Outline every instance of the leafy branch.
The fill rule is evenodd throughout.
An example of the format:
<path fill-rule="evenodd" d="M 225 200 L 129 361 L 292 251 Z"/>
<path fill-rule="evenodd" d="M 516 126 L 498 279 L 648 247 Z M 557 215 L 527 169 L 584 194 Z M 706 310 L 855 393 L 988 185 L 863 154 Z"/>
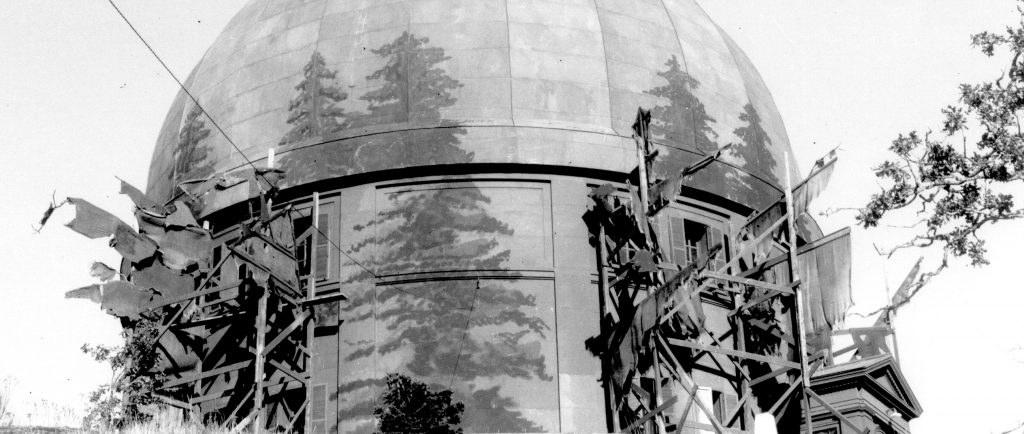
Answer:
<path fill-rule="evenodd" d="M 911 237 L 887 250 L 879 250 L 879 254 L 888 257 L 903 249 L 942 246 L 944 259 L 935 270 L 922 274 L 897 303 L 874 311 L 867 315 L 895 309 L 907 303 L 933 278 L 947 268 L 949 255 L 969 258 L 973 267 L 989 264 L 984 238 L 979 235 L 979 230 L 997 223 L 1024 218 L 1024 209 L 1016 206 L 1013 195 L 1005 192 L 1006 187 L 1024 184 L 1024 137 L 1020 119 L 1024 104 L 1024 7 L 1024 0 L 1019 0 L 1020 25 L 1006 28 L 1002 33 L 983 32 L 971 36 L 971 45 L 990 58 L 1004 51 L 1010 53 L 1006 68 L 995 80 L 978 84 L 962 84 L 958 101 L 942 110 L 944 118 L 941 134 L 913 131 L 898 136 L 888 149 L 896 156 L 874 168 L 875 174 L 883 184 L 880 192 L 873 195 L 855 219 L 866 228 L 878 226 L 884 218 L 899 210 L 910 212 L 915 216 L 908 225 L 895 226 L 916 231 Z M 968 133 L 978 139 L 968 145 Z"/>

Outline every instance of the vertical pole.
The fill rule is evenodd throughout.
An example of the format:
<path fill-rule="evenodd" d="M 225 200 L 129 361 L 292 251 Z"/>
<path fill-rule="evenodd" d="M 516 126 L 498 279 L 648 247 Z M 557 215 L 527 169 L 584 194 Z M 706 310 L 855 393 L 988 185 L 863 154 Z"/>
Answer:
<path fill-rule="evenodd" d="M 649 208 L 649 197 L 648 193 L 649 183 L 647 169 L 647 157 L 648 141 L 647 124 L 639 115 L 637 121 L 639 127 L 636 136 L 639 182 L 638 188 L 641 201 L 640 220 L 642 225 L 641 230 L 646 236 L 646 248 L 651 248 L 652 235 L 649 230 L 648 212 Z M 653 364 L 652 368 L 655 384 L 651 394 L 652 402 L 652 409 L 662 404 L 661 389 L 660 356 L 655 345 L 650 345 L 655 348 L 653 352 Z M 653 419 L 651 428 L 654 433 L 665 433 L 664 419 L 656 415 Z M 653 296 L 653 288 L 648 287 L 647 296 Z"/>
<path fill-rule="evenodd" d="M 893 300 L 888 282 L 888 276 L 886 271 L 885 275 L 886 279 L 886 297 L 889 302 L 888 304 L 889 308 L 881 315 L 884 315 L 885 323 L 889 330 L 889 335 L 891 336 L 893 345 L 893 355 L 898 366 L 900 362 L 897 339 L 894 326 L 895 310 L 891 309 L 893 305 Z M 883 270 L 886 267 L 883 261 Z"/>
<path fill-rule="evenodd" d="M 258 308 L 256 324 L 256 345 L 255 378 L 254 408 L 255 416 L 253 427 L 253 433 L 259 433 L 263 428 L 263 388 L 262 384 L 264 375 L 265 361 L 264 348 L 265 350 L 267 308 L 269 292 L 269 288 L 258 288 L 261 292 L 260 298 L 258 304 Z"/>
<path fill-rule="evenodd" d="M 735 348 L 739 351 L 746 352 L 745 345 L 745 331 L 741 320 L 741 316 L 737 315 L 732 320 L 736 329 L 735 338 Z M 741 428 L 746 429 L 751 429 L 752 418 L 750 419 L 755 412 L 753 406 L 752 400 L 749 399 L 743 403 L 743 416 L 740 420 Z M 740 376 L 740 382 L 738 386 L 738 396 L 742 397 L 747 393 L 748 385 L 746 378 L 750 374 L 743 360 L 740 360 L 743 375 Z M 735 306 L 742 306 L 744 301 L 740 294 L 736 294 L 733 298 Z"/>
<path fill-rule="evenodd" d="M 607 326 L 605 319 L 607 311 L 614 308 L 611 302 L 610 288 L 608 286 L 608 274 L 606 269 L 607 259 L 607 251 L 605 242 L 606 232 L 605 225 L 599 225 L 597 253 L 598 257 L 598 286 L 600 294 L 601 314 L 600 322 L 602 329 L 602 334 Z M 611 432 L 619 432 L 620 429 L 618 417 L 618 413 L 615 408 L 616 401 L 614 393 L 614 387 L 611 376 L 611 370 L 606 358 L 602 356 L 603 374 L 605 377 L 605 387 L 606 403 L 608 410 L 608 419 L 607 423 Z"/>
<path fill-rule="evenodd" d="M 316 261 L 314 257 L 316 250 L 316 244 L 320 235 L 319 232 L 319 216 L 320 200 L 318 192 L 313 192 L 313 204 L 311 214 L 313 230 L 308 241 L 310 248 L 310 254 L 307 259 L 310 261 L 310 273 L 307 277 L 308 281 L 306 298 L 311 301 L 315 295 L 316 279 Z M 306 338 L 306 346 L 310 353 L 306 357 L 306 367 L 307 371 L 311 371 L 314 348 L 314 333 L 316 325 L 316 315 L 314 314 L 307 325 Z M 305 422 L 305 431 L 309 432 L 311 426 L 311 403 L 313 402 L 312 391 L 313 387 L 307 387 L 306 391 Z M 309 384 L 312 385 L 312 375 Z"/>
<path fill-rule="evenodd" d="M 263 404 L 264 390 L 262 385 L 265 374 L 266 357 L 264 353 L 266 344 L 267 314 L 271 280 L 268 279 L 267 288 L 260 288 L 261 293 L 258 303 L 256 326 L 256 344 L 254 408 L 255 414 L 253 426 L 253 433 L 260 433 L 264 428 L 264 417 Z M 274 162 L 274 151 L 271 147 L 268 151 L 267 168 L 273 168 Z M 268 197 L 266 207 L 268 214 L 272 204 L 272 199 Z M 262 219 L 269 219 L 269 215 L 260 217 Z"/>
<path fill-rule="evenodd" d="M 805 421 L 806 431 L 809 434 L 813 433 L 813 427 L 809 402 L 809 396 L 807 392 L 810 388 L 809 375 L 810 374 L 807 361 L 806 334 L 806 326 L 803 314 L 806 285 L 802 284 L 796 288 L 796 304 L 795 312 L 798 329 L 796 338 L 799 343 L 799 356 L 801 367 L 802 395 L 801 399 Z M 792 194 L 792 184 L 789 163 L 789 155 L 787 151 L 784 155 L 786 184 L 785 189 L 785 196 L 787 211 L 787 220 L 789 236 L 789 267 L 791 282 L 798 280 L 797 269 L 797 253 L 795 215 Z"/>
<path fill-rule="evenodd" d="M 312 299 L 315 295 L 315 291 L 317 270 L 316 267 L 318 262 L 316 257 L 317 253 L 317 246 L 320 237 L 319 226 L 319 210 L 320 206 L 319 193 L 315 191 L 313 195 L 312 220 L 312 225 L 313 229 L 309 240 L 310 250 L 310 254 L 308 259 L 310 262 L 310 273 L 308 277 L 308 287 L 307 298 Z"/>

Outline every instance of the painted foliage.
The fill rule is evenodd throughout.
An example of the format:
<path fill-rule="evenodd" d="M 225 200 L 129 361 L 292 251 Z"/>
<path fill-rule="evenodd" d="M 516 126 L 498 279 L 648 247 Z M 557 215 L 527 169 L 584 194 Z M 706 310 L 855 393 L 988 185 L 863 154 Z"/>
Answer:
<path fill-rule="evenodd" d="M 453 398 L 467 405 L 462 424 L 467 432 L 538 432 L 554 428 L 543 410 L 558 408 L 552 368 L 546 357 L 553 354 L 553 314 L 547 307 L 554 304 L 551 283 L 520 280 L 513 271 L 492 279 L 467 278 L 464 272 L 506 270 L 513 252 L 508 246 L 517 229 L 492 214 L 492 200 L 486 189 L 466 182 L 418 190 L 409 189 L 379 194 L 376 218 L 354 228 L 363 238 L 352 249 L 352 255 L 373 257 L 373 273 L 390 284 L 364 284 L 373 277 L 365 272 L 348 278 L 349 301 L 341 305 L 339 316 L 342 326 L 340 371 L 344 373 L 338 389 L 343 432 L 363 432 L 372 428 L 373 399 L 381 392 L 385 373 L 401 373 L 454 392 Z M 363 424 L 346 427 L 358 420 Z"/>
<path fill-rule="evenodd" d="M 752 104 L 748 102 L 743 108 L 743 112 L 739 113 L 739 119 L 747 124 L 736 129 L 733 133 L 743 141 L 737 145 L 735 151 L 744 159 L 744 168 L 753 173 L 766 177 L 765 180 L 776 185 L 782 184 L 776 175 L 778 164 L 770 149 L 773 144 L 767 132 L 763 127 L 762 119 Z"/>
<path fill-rule="evenodd" d="M 374 406 L 388 373 L 403 374 L 454 392 L 453 399 L 467 405 L 462 424 L 468 432 L 534 432 L 552 429 L 550 417 L 538 417 L 531 410 L 540 407 L 558 410 L 553 366 L 546 361 L 554 346 L 545 344 L 552 333 L 553 315 L 545 308 L 554 304 L 552 284 L 521 281 L 508 271 L 499 278 L 483 280 L 458 278 L 459 273 L 508 269 L 515 228 L 492 213 L 492 197 L 477 185 L 462 183 L 452 187 L 380 193 L 375 218 L 352 227 L 357 240 L 349 253 L 366 259 L 375 276 L 385 277 L 427 272 L 450 272 L 441 277 L 378 285 L 374 276 L 364 270 L 341 280 L 349 300 L 317 316 L 339 318 L 339 385 L 337 398 L 341 432 L 372 432 Z M 289 131 L 281 140 L 283 166 L 294 183 L 359 172 L 420 165 L 470 163 L 474 155 L 458 146 L 465 130 L 442 116 L 441 110 L 458 102 L 451 91 L 463 86 L 440 66 L 449 58 L 442 48 L 429 46 L 429 40 L 407 32 L 373 51 L 382 65 L 365 78 L 374 87 L 356 98 L 366 103 L 365 110 L 344 110 L 349 97 L 323 54 L 314 51 L 289 106 Z M 374 134 L 374 125 L 404 125 L 387 133 Z M 542 383 L 550 385 L 543 394 L 537 390 Z"/>
<path fill-rule="evenodd" d="M 206 116 L 198 105 L 193 104 L 182 123 L 179 133 L 174 155 L 174 169 L 172 173 L 172 183 L 176 185 L 183 181 L 206 178 L 215 172 L 215 164 L 210 147 L 204 143 L 209 137 L 211 133 L 204 120 Z"/>
<path fill-rule="evenodd" d="M 656 142 L 667 144 L 661 150 L 661 154 L 655 161 L 655 172 L 657 177 L 665 177 L 684 168 L 704 155 L 713 153 L 723 146 L 712 126 L 717 121 L 709 115 L 704 103 L 699 100 L 693 92 L 702 84 L 685 71 L 674 54 L 665 64 L 666 69 L 658 73 L 667 83 L 650 89 L 646 93 L 663 99 L 666 103 L 655 106 L 652 110 L 651 133 Z M 734 169 L 728 162 L 739 165 L 741 169 L 755 173 L 766 172 L 772 176 L 765 181 L 778 183 L 774 173 L 775 161 L 769 149 L 771 141 L 763 128 L 758 114 L 749 102 L 739 114 L 739 119 L 747 124 L 734 130 L 734 134 L 741 140 L 724 153 L 720 160 L 702 169 L 684 184 L 712 192 L 743 204 L 756 205 L 768 199 L 759 196 L 769 193 L 761 183 L 754 181 L 744 174 Z M 698 155 L 675 147 L 687 143 L 692 143 Z"/>
<path fill-rule="evenodd" d="M 652 109 L 651 133 L 654 140 L 669 145 L 661 149 L 662 153 L 655 161 L 655 174 L 663 178 L 681 170 L 701 157 L 673 146 L 680 144 L 694 143 L 695 150 L 703 156 L 718 151 L 717 136 L 711 125 L 716 121 L 707 112 L 704 104 L 695 96 L 694 91 L 701 84 L 683 69 L 677 57 L 673 55 L 665 64 L 666 70 L 657 73 L 667 84 L 650 89 L 645 93 L 665 99 L 668 104 L 659 104 Z M 689 181 L 684 181 L 684 185 L 716 185 L 702 183 L 713 178 L 718 186 L 728 185 L 718 194 L 728 193 L 734 190 L 733 186 L 739 181 L 733 173 L 720 163 L 713 163 L 700 171 Z"/>
<path fill-rule="evenodd" d="M 372 51 L 383 60 L 383 65 L 366 77 L 367 82 L 380 85 L 357 98 L 366 103 L 366 111 L 345 111 L 341 106 L 348 96 L 336 79 L 337 73 L 328 67 L 322 54 L 315 51 L 303 71 L 303 79 L 295 88 L 297 93 L 289 106 L 288 124 L 292 127 L 279 143 L 285 148 L 282 154 L 282 167 L 289 172 L 289 185 L 295 185 L 317 179 L 384 169 L 424 165 L 468 163 L 474 155 L 459 148 L 459 136 L 466 134 L 456 121 L 443 119 L 441 109 L 457 103 L 452 91 L 462 86 L 459 81 L 449 76 L 440 65 L 450 59 L 442 48 L 429 46 L 429 39 L 404 32 L 394 40 Z M 382 133 L 375 132 L 378 125 L 397 125 L 405 127 Z"/>
<path fill-rule="evenodd" d="M 318 52 L 314 51 L 309 61 L 303 68 L 303 79 L 295 88 L 297 94 L 289 104 L 287 122 L 291 127 L 280 141 L 279 146 L 293 148 L 311 145 L 328 140 L 348 126 L 349 120 L 343 108 L 338 105 L 349 97 L 335 82 L 336 72 L 326 67 L 325 58 Z M 351 158 L 326 161 L 304 161 L 298 158 L 291 158 L 291 154 L 286 154 L 282 160 L 282 169 L 297 182 L 309 181 L 315 171 L 308 169 L 317 164 L 323 164 L 331 166 L 324 169 L 340 174 L 346 174 L 351 170 L 352 164 Z"/>

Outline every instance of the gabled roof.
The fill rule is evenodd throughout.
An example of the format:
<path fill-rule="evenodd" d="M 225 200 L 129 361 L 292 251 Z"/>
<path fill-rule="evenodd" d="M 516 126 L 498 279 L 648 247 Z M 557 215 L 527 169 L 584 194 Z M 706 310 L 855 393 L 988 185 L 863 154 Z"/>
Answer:
<path fill-rule="evenodd" d="M 862 388 L 890 407 L 896 409 L 905 415 L 908 421 L 921 415 L 922 409 L 905 378 L 891 355 L 887 354 L 840 364 L 820 369 L 813 374 L 811 379 L 812 387 L 815 391 L 824 392 L 855 387 Z"/>

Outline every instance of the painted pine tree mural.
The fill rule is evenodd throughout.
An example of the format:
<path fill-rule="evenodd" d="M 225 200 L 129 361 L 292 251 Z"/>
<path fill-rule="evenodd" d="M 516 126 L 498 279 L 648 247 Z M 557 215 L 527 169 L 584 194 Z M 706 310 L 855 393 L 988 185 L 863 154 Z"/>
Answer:
<path fill-rule="evenodd" d="M 199 105 L 193 105 L 187 114 L 180 130 L 174 156 L 175 164 L 172 176 L 174 184 L 189 180 L 206 178 L 214 173 L 214 163 L 210 154 L 210 147 L 202 143 L 210 137 L 211 131 L 206 126 L 205 115 Z"/>
<path fill-rule="evenodd" d="M 459 147 L 459 136 L 464 135 L 466 130 L 457 127 L 458 122 L 443 118 L 441 109 L 455 105 L 456 99 L 451 92 L 463 86 L 459 81 L 449 76 L 440 64 L 450 59 L 442 48 L 429 46 L 429 38 L 419 38 L 406 31 L 392 42 L 372 51 L 384 59 L 384 65 L 367 77 L 368 82 L 381 82 L 380 87 L 359 97 L 368 103 L 368 113 L 359 115 L 358 125 L 406 124 L 410 129 L 390 133 L 370 140 L 359 152 L 359 162 L 369 170 L 435 164 L 453 164 L 470 162 L 474 156 Z M 414 129 L 416 127 L 439 127 L 445 128 Z"/>
<path fill-rule="evenodd" d="M 658 141 L 674 144 L 678 146 L 692 143 L 698 153 L 706 155 L 716 152 L 719 147 L 717 134 L 711 126 L 717 121 L 708 114 L 704 104 L 694 95 L 694 90 L 700 86 L 699 82 L 683 70 L 678 58 L 674 55 L 665 63 L 666 69 L 658 73 L 667 83 L 649 90 L 645 93 L 668 100 L 667 104 L 655 106 L 652 110 L 651 134 Z M 702 169 L 684 184 L 718 186 L 716 193 L 728 195 L 746 190 L 743 182 L 722 163 L 716 162 Z M 661 154 L 655 161 L 655 172 L 657 177 L 665 177 L 682 169 L 700 157 L 685 154 L 685 151 L 671 148 L 663 148 Z M 729 197 L 735 200 L 739 198 Z"/>
<path fill-rule="evenodd" d="M 513 279 L 466 280 L 462 279 L 380 286 L 349 292 L 349 301 L 342 305 L 340 318 L 349 328 L 372 322 L 376 324 L 375 338 L 363 341 L 342 363 L 342 370 L 349 363 L 363 363 L 364 359 L 386 360 L 406 374 L 447 387 L 451 384 L 456 398 L 468 407 L 462 423 L 468 432 L 538 432 L 544 429 L 515 410 L 523 403 L 502 393 L 500 384 L 510 380 L 530 382 L 554 382 L 540 345 L 551 331 L 551 324 L 535 314 L 543 303 L 533 294 L 518 289 Z M 367 238 L 353 247 L 352 254 L 364 257 L 372 254 L 377 276 L 394 276 L 412 272 L 434 272 L 444 270 L 500 270 L 507 267 L 510 252 L 501 242 L 515 236 L 515 230 L 488 213 L 490 198 L 478 187 L 466 183 L 432 190 L 393 193 L 385 196 L 375 220 L 355 228 L 367 234 Z M 365 413 L 370 403 L 351 410 L 357 414 Z M 356 282 L 372 277 L 365 273 L 350 280 Z M 371 387 L 380 387 L 378 378 Z"/>
<path fill-rule="evenodd" d="M 303 79 L 295 87 L 297 94 L 290 102 L 287 123 L 292 126 L 278 144 L 286 150 L 330 140 L 348 125 L 345 110 L 338 105 L 349 96 L 335 83 L 337 72 L 327 67 L 325 59 L 318 51 L 314 51 L 309 61 L 303 68 Z M 315 179 L 317 172 L 324 170 L 343 175 L 349 172 L 352 166 L 352 153 L 322 152 L 322 149 L 311 149 L 307 151 L 286 152 L 282 154 L 281 168 L 285 170 L 291 183 L 299 183 Z"/>
<path fill-rule="evenodd" d="M 775 157 L 769 150 L 773 143 L 762 125 L 762 119 L 752 104 L 748 103 L 744 106 L 744 110 L 739 116 L 740 120 L 747 124 L 734 130 L 734 134 L 743 141 L 735 150 L 745 161 L 745 166 L 749 169 L 756 169 L 759 176 L 767 176 L 766 180 L 779 186 L 780 182 L 776 174 L 777 163 Z"/>
<path fill-rule="evenodd" d="M 553 325 L 537 313 L 545 303 L 513 276 L 487 280 L 445 279 L 443 271 L 506 270 L 511 252 L 505 245 L 516 230 L 489 213 L 491 199 L 483 188 L 465 182 L 432 189 L 392 192 L 376 198 L 376 217 L 354 227 L 360 241 L 353 245 L 351 255 L 369 259 L 376 276 L 400 276 L 413 272 L 433 272 L 435 279 L 377 286 L 372 275 L 363 272 L 349 278 L 345 285 L 349 300 L 340 306 L 343 352 L 340 369 L 364 371 L 364 376 L 340 385 L 341 419 L 365 421 L 354 432 L 372 431 L 373 400 L 383 387 L 383 371 L 402 373 L 454 391 L 453 398 L 466 404 L 462 425 L 468 432 L 541 432 L 545 428 L 517 410 L 523 404 L 502 388 L 508 384 L 551 384 L 555 381 L 541 348 Z M 372 169 L 420 165 L 470 162 L 474 156 L 458 146 L 464 130 L 443 117 L 442 109 L 456 103 L 452 91 L 462 86 L 440 66 L 448 58 L 442 48 L 428 46 L 428 40 L 407 32 L 372 52 L 382 57 L 383 66 L 366 78 L 381 85 L 360 98 L 368 102 L 367 113 L 358 115 L 355 125 L 405 124 L 411 128 L 365 139 L 357 156 L 361 166 Z"/>

